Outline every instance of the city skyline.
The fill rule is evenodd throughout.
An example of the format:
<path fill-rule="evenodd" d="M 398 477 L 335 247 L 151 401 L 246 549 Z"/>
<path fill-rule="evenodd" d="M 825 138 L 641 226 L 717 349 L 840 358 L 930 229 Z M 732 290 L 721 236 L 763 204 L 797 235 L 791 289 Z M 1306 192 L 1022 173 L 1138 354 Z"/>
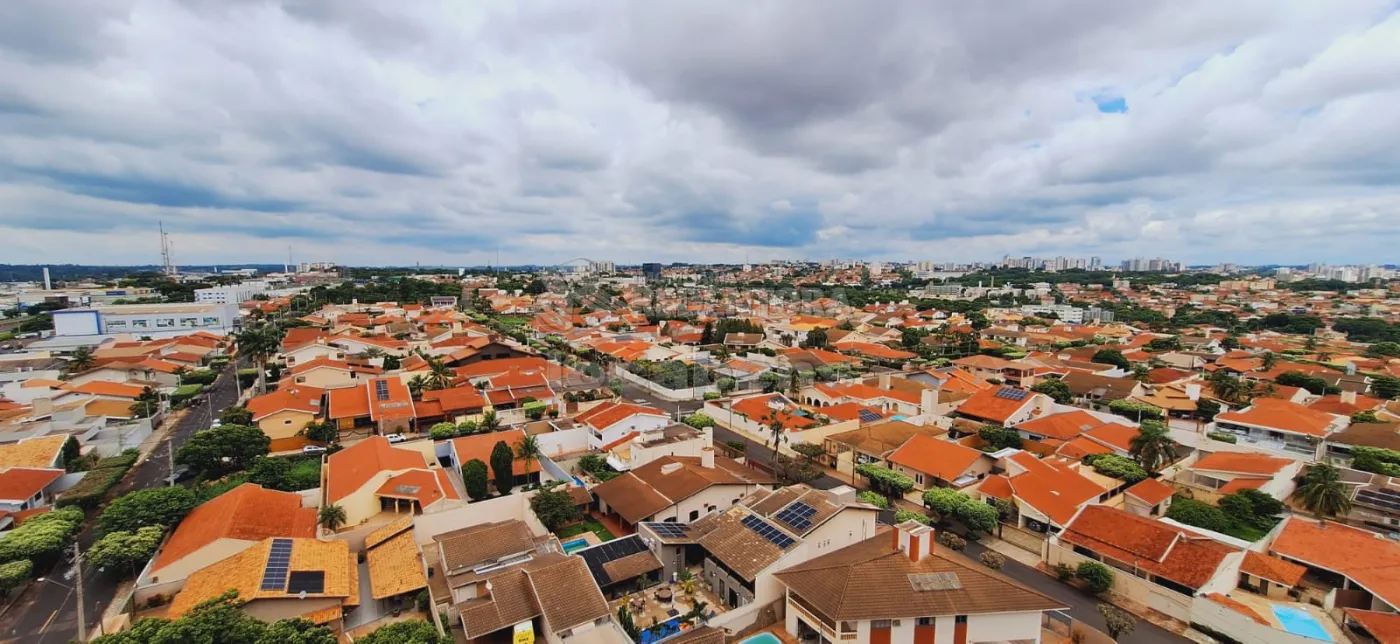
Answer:
<path fill-rule="evenodd" d="M 135 0 L 74 11 L 31 0 L 18 3 L 0 51 L 13 90 L 0 99 L 0 227 L 7 261 L 123 264 L 152 262 L 158 221 L 170 232 L 177 263 L 281 262 L 290 244 L 303 256 L 349 264 L 554 264 L 579 256 L 620 263 L 845 257 L 888 261 L 934 257 L 963 262 L 1013 256 L 1169 257 L 1187 264 L 1386 263 L 1400 231 L 1395 155 L 1400 127 L 1365 115 L 1386 113 L 1400 86 L 1384 69 L 1400 26 L 1394 3 L 1142 3 L 1107 7 L 1090 1 L 1035 5 L 1013 13 L 906 2 L 877 13 L 844 3 L 729 7 L 611 1 L 587 9 L 565 3 L 529 3 L 507 10 L 486 6 L 380 8 L 376 2 L 346 2 L 324 9 L 269 2 L 179 5 Z"/>

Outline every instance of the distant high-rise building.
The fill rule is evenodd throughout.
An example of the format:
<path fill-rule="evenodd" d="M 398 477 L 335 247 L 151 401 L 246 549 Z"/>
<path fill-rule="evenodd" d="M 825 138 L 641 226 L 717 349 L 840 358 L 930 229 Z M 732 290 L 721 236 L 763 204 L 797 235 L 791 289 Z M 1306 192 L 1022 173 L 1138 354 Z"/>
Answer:
<path fill-rule="evenodd" d="M 650 262 L 648 263 L 643 263 L 642 268 L 643 276 L 648 280 L 658 281 L 662 279 L 662 264 L 654 262 Z"/>
<path fill-rule="evenodd" d="M 1103 269 L 1102 257 L 1095 256 L 1090 258 L 1088 268 L 1092 271 L 1098 271 Z"/>

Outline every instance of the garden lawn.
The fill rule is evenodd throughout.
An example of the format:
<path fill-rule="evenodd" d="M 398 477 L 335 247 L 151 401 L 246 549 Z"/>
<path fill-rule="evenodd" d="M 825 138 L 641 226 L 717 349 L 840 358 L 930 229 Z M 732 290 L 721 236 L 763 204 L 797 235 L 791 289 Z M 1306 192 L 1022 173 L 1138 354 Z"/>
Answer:
<path fill-rule="evenodd" d="M 556 536 L 561 540 L 565 540 L 569 538 L 577 536 L 587 532 L 592 532 L 596 534 L 602 542 L 610 541 L 616 538 L 606 527 L 596 520 L 591 519 L 587 519 L 582 522 L 561 528 L 555 532 Z"/>

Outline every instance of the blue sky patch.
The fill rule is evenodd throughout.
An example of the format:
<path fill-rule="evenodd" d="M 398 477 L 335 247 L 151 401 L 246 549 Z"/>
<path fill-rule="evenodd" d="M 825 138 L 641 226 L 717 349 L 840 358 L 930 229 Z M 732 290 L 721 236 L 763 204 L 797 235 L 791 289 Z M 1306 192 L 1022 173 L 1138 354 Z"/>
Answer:
<path fill-rule="evenodd" d="M 1099 95 L 1091 98 L 1101 113 L 1127 113 L 1128 107 L 1125 98 L 1120 96 L 1111 96 Z"/>

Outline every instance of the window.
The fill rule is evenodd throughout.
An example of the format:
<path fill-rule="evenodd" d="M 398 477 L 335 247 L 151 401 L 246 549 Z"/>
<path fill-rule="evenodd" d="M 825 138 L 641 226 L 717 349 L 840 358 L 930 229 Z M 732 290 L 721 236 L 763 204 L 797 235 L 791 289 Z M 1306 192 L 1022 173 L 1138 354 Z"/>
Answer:
<path fill-rule="evenodd" d="M 689 515 L 689 521 L 693 522 L 698 519 L 700 514 L 699 510 L 692 510 Z"/>
<path fill-rule="evenodd" d="M 955 618 L 955 624 L 967 624 L 968 619 L 968 615 L 957 615 Z"/>
<path fill-rule="evenodd" d="M 215 317 L 203 317 L 201 325 L 204 326 L 219 326 L 219 318 Z"/>
<path fill-rule="evenodd" d="M 920 617 L 916 619 L 916 626 L 921 627 L 929 627 L 934 626 L 935 617 Z"/>
<path fill-rule="evenodd" d="M 891 628 L 892 624 L 891 620 L 871 620 L 870 624 L 871 630 L 885 630 Z"/>
<path fill-rule="evenodd" d="M 131 326 L 135 328 L 149 328 L 149 321 L 144 319 L 131 320 Z"/>
<path fill-rule="evenodd" d="M 284 425 L 288 425 L 292 424 L 292 420 L 288 419 L 289 420 L 284 420 Z"/>
<path fill-rule="evenodd" d="M 106 323 L 108 329 L 127 328 L 127 321 L 119 320 L 113 320 Z"/>
<path fill-rule="evenodd" d="M 198 326 L 198 318 L 194 318 L 180 318 L 180 326 L 183 328 L 192 328 Z"/>
<path fill-rule="evenodd" d="M 163 318 L 155 320 L 155 326 L 158 328 L 169 328 L 175 326 L 175 320 L 172 318 Z"/>
<path fill-rule="evenodd" d="M 914 476 L 916 484 L 923 485 L 924 483 L 924 478 L 923 474 L 917 473 Z"/>

